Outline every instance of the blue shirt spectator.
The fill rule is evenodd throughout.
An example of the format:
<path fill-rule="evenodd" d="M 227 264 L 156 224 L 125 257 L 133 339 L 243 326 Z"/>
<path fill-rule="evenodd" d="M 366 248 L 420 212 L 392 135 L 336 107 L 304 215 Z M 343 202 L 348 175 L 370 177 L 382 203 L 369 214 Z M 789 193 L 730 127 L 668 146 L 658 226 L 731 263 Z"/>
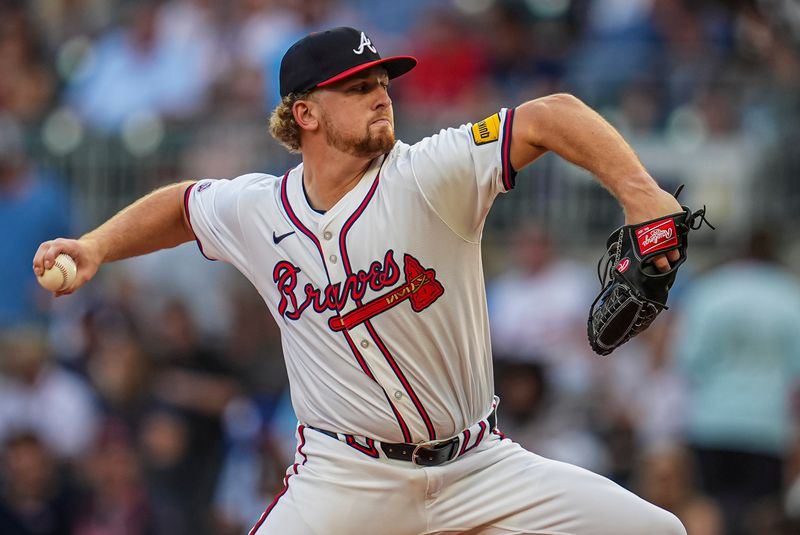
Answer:
<path fill-rule="evenodd" d="M 687 288 L 681 324 L 676 334 L 677 355 L 688 380 L 692 397 L 689 418 L 689 438 L 692 443 L 706 447 L 741 450 L 774 455 L 782 455 L 790 437 L 789 397 L 791 388 L 800 374 L 800 285 L 794 277 L 775 265 L 754 261 L 740 261 L 725 266 L 698 280 L 693 287 Z"/>
<path fill-rule="evenodd" d="M 703 491 L 720 502 L 727 527 L 745 526 L 746 519 L 756 514 L 758 503 L 778 497 L 783 486 L 790 443 L 793 437 L 791 399 L 800 371 L 800 282 L 776 263 L 774 231 L 758 230 L 752 235 L 744 258 L 717 269 L 699 280 L 689 288 L 683 305 L 683 317 L 674 338 L 677 344 L 677 355 L 686 375 L 690 396 L 687 440 L 695 453 Z"/>
<path fill-rule="evenodd" d="M 95 48 L 85 75 L 73 81 L 69 91 L 70 100 L 89 124 L 100 130 L 113 131 L 122 127 L 128 119 L 141 112 L 170 117 L 182 117 L 196 112 L 202 108 L 211 78 L 207 63 L 209 50 L 206 43 L 193 43 L 158 31 L 156 7 L 149 3 L 133 6 L 129 26 L 111 31 L 101 38 Z"/>
<path fill-rule="evenodd" d="M 41 319 L 42 311 L 37 304 L 37 296 L 40 301 L 47 295 L 37 284 L 32 268 L 32 258 L 41 242 L 60 236 L 70 236 L 70 200 L 63 188 L 45 178 L 42 173 L 28 163 L 23 154 L 20 130 L 13 121 L 0 117 L 0 228 L 6 229 L 0 247 L 0 255 L 3 259 L 3 275 L 0 279 L 0 328 Z"/>

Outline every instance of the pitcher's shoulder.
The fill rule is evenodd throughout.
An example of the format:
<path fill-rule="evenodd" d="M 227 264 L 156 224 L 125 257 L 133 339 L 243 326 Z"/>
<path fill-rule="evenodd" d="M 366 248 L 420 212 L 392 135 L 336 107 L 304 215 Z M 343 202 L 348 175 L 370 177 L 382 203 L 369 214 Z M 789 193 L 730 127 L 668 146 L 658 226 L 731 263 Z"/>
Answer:
<path fill-rule="evenodd" d="M 242 189 L 252 189 L 256 190 L 269 189 L 273 189 L 280 186 L 282 176 L 278 176 L 265 173 L 258 173 L 254 172 L 241 175 L 231 179 L 231 182 L 235 184 Z"/>

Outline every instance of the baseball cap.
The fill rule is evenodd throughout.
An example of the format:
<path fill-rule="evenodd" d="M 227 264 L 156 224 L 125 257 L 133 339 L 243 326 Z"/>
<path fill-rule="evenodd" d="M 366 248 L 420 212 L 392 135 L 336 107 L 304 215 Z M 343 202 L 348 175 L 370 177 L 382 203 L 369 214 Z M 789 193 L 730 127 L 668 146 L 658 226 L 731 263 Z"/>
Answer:
<path fill-rule="evenodd" d="M 382 58 L 365 32 L 349 27 L 338 27 L 332 29 L 311 33 L 293 44 L 283 56 L 280 68 L 280 96 L 284 97 L 291 93 L 301 93 L 316 87 L 323 87 L 379 64 L 385 68 L 390 79 L 406 73 L 416 66 L 417 62 L 416 58 L 409 56 L 397 56 Z"/>

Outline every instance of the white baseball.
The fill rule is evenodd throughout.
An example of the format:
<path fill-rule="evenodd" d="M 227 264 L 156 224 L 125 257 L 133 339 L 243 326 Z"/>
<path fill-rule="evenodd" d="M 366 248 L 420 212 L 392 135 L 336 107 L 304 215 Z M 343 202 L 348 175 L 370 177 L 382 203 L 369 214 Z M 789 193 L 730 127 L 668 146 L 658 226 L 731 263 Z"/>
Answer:
<path fill-rule="evenodd" d="M 62 252 L 56 257 L 54 265 L 49 269 L 45 270 L 41 276 L 38 276 L 38 281 L 41 286 L 52 292 L 62 291 L 67 289 L 74 283 L 77 273 L 77 267 L 75 262 L 72 257 Z"/>

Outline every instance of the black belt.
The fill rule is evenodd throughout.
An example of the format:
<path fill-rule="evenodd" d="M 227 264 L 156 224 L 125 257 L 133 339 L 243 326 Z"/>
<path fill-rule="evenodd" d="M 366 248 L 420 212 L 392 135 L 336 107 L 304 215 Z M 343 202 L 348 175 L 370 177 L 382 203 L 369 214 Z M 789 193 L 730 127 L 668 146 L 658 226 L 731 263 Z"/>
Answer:
<path fill-rule="evenodd" d="M 446 440 L 420 444 L 400 443 L 380 443 L 381 448 L 386 456 L 391 459 L 404 461 L 423 466 L 435 466 L 443 464 L 455 458 L 458 454 L 459 438 L 463 433 L 463 432 Z M 496 412 L 494 408 L 486 419 L 489 425 L 489 433 L 496 428 Z M 313 429 L 339 441 L 339 436 L 334 432 L 309 426 Z"/>

